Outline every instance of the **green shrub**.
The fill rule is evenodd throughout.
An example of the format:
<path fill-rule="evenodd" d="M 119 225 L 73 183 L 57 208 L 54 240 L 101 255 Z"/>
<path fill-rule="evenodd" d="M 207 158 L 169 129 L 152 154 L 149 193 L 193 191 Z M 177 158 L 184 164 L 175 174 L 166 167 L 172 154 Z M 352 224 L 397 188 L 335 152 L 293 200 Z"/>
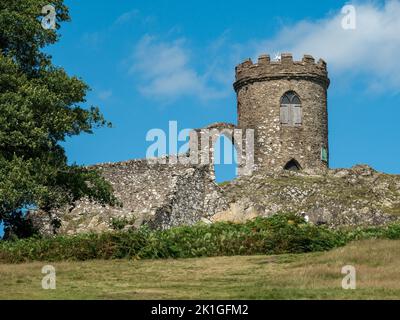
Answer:
<path fill-rule="evenodd" d="M 400 239 L 400 224 L 395 224 L 385 227 L 361 228 L 342 230 L 332 230 L 325 227 L 306 223 L 302 218 L 292 214 L 278 214 L 268 218 L 258 218 L 243 224 L 237 224 L 224 222 L 210 225 L 198 224 L 200 225 L 178 227 L 163 231 L 156 231 L 143 227 L 136 231 L 70 236 L 60 236 L 53 238 L 35 238 L 13 241 L 0 241 L 0 261 L 13 263 L 29 261 L 47 261 L 130 258 L 137 259 L 183 258 L 215 256 L 297 253 L 323 251 L 344 245 L 352 240 L 375 238 Z"/>
<path fill-rule="evenodd" d="M 130 225 L 134 224 L 135 220 L 134 219 L 120 218 L 112 218 L 111 221 L 111 226 L 113 230 L 119 231 L 123 229 L 128 225 Z"/>

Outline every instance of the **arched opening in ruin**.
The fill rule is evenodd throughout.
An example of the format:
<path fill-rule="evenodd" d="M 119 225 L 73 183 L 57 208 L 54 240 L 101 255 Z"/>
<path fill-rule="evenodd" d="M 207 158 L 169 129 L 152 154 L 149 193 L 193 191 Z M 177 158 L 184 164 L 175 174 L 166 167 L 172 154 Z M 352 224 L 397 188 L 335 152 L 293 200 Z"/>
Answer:
<path fill-rule="evenodd" d="M 293 171 L 298 171 L 302 170 L 302 169 L 298 161 L 294 159 L 292 159 L 284 166 L 284 170 Z"/>
<path fill-rule="evenodd" d="M 214 149 L 214 165 L 215 179 L 217 183 L 221 183 L 230 181 L 234 180 L 237 176 L 237 151 L 230 137 L 223 134 L 221 134 L 215 142 Z"/>

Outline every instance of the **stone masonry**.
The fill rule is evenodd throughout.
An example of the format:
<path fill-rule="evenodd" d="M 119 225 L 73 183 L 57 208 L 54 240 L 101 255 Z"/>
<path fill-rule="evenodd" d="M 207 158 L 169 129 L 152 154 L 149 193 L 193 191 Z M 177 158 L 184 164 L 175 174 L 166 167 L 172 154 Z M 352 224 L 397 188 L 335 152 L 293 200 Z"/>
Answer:
<path fill-rule="evenodd" d="M 301 61 L 293 61 L 292 54 L 282 54 L 280 61 L 272 61 L 268 55 L 260 56 L 257 63 L 248 60 L 236 66 L 236 79 L 234 86 L 237 96 L 238 124 L 218 123 L 190 132 L 189 153 L 176 157 L 171 165 L 171 157 L 148 160 L 135 160 L 93 166 L 110 182 L 121 205 L 116 207 L 104 206 L 82 199 L 70 207 L 56 212 L 32 212 L 28 217 L 42 234 L 69 234 L 111 231 L 115 220 L 124 220 L 124 229 L 138 228 L 144 224 L 157 229 L 164 229 L 176 226 L 225 221 L 239 222 L 259 216 L 263 217 L 282 212 L 291 212 L 310 217 L 311 223 L 326 224 L 332 227 L 347 225 L 371 225 L 384 224 L 400 217 L 400 176 L 379 173 L 367 166 L 357 166 L 351 169 L 329 170 L 327 91 L 330 83 L 326 63 L 322 60 L 316 62 L 312 56 L 305 55 Z M 239 153 L 238 179 L 221 185 L 216 185 L 214 170 L 214 143 L 220 134 L 230 139 Z M 247 137 L 254 137 L 254 149 L 243 136 L 237 136 L 232 132 L 240 128 Z M 243 164 L 249 157 L 253 159 L 250 174 Z"/>
<path fill-rule="evenodd" d="M 268 171 L 282 170 L 286 164 L 292 160 L 296 161 L 301 169 L 320 171 L 328 168 L 328 158 L 324 161 L 320 158 L 323 148 L 328 155 L 328 126 L 327 103 L 327 90 L 329 83 L 326 64 L 322 59 L 316 64 L 313 57 L 305 55 L 302 61 L 293 61 L 292 54 L 281 54 L 281 61 L 271 61 L 267 54 L 260 57 L 257 64 L 253 64 L 250 59 L 236 67 L 236 80 L 234 87 L 237 93 L 238 113 L 238 128 L 255 128 L 255 165 Z M 293 92 L 298 96 L 301 102 L 301 124 L 297 126 L 282 125 L 280 111 L 282 98 L 286 92 Z"/>
<path fill-rule="evenodd" d="M 146 160 L 135 160 L 117 163 L 99 164 L 90 168 L 98 170 L 113 186 L 115 195 L 121 204 L 121 206 L 112 207 L 91 202 L 86 199 L 80 200 L 72 206 L 52 213 L 42 212 L 35 212 L 30 214 L 30 218 L 36 227 L 43 234 L 51 235 L 59 233 L 64 234 L 69 234 L 107 231 L 112 229 L 113 220 L 122 220 L 126 222 L 126 227 L 137 228 L 144 224 L 157 229 L 164 229 L 181 225 L 190 225 L 210 217 L 214 214 L 228 207 L 221 195 L 221 188 L 215 183 L 210 166 L 202 165 L 195 166 L 179 164 L 169 164 L 170 157 L 162 159 L 167 163 L 150 162 Z"/>

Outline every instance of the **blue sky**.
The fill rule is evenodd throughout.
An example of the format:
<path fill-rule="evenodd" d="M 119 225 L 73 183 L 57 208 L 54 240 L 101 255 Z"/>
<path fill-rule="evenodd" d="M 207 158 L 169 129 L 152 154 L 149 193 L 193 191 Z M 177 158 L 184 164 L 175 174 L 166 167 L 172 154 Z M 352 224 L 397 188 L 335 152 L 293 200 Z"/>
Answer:
<path fill-rule="evenodd" d="M 149 129 L 158 128 L 167 130 L 169 121 L 177 120 L 179 129 L 201 127 L 216 122 L 236 122 L 236 98 L 232 87 L 235 65 L 250 57 L 254 59 L 261 53 L 292 52 L 298 60 L 304 53 L 327 60 L 331 84 L 328 94 L 330 154 L 331 167 L 349 167 L 359 163 L 366 163 L 381 171 L 400 174 L 399 122 L 400 116 L 400 63 L 399 58 L 400 1 L 366 1 L 350 2 L 356 9 L 356 30 L 345 30 L 340 26 L 344 15 L 340 10 L 348 3 L 343 1 L 252 1 L 248 3 L 241 1 L 174 1 L 170 0 L 132 1 L 121 0 L 105 1 L 68 1 L 72 22 L 63 24 L 61 30 L 62 40 L 45 50 L 52 54 L 54 63 L 65 68 L 70 75 L 77 75 L 86 81 L 92 89 L 88 96 L 88 103 L 100 106 L 107 119 L 113 122 L 114 128 L 97 130 L 94 135 L 84 135 L 68 140 L 65 145 L 70 162 L 85 164 L 143 158 L 150 143 L 144 140 Z M 232 167 L 218 169 L 218 180 L 225 180 L 232 176 Z"/>

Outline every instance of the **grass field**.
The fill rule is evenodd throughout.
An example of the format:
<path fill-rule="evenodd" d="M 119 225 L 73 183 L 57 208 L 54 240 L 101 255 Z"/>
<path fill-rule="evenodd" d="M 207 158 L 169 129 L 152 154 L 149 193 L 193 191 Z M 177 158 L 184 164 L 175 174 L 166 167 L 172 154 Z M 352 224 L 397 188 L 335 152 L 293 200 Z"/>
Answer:
<path fill-rule="evenodd" d="M 173 260 L 146 260 L 132 261 L 124 260 L 51 263 L 57 271 L 57 290 L 42 290 L 41 285 L 42 276 L 41 271 L 44 263 L 0 264 L 0 299 L 400 299 L 400 240 L 366 240 L 352 243 L 345 247 L 328 252 L 294 255 L 227 257 Z M 341 284 L 343 277 L 341 270 L 344 265 L 353 265 L 357 272 L 357 290 L 343 290 Z"/>

